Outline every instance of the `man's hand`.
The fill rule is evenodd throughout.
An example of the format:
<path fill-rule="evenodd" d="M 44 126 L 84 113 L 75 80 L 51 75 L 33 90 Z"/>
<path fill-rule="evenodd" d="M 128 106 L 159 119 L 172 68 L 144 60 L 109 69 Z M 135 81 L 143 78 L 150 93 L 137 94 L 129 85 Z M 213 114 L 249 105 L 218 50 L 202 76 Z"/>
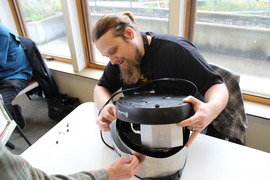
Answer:
<path fill-rule="evenodd" d="M 100 113 L 99 117 L 98 117 L 96 122 L 99 126 L 100 130 L 105 131 L 110 131 L 110 127 L 109 127 L 112 121 L 116 119 L 117 118 L 116 115 L 116 109 L 115 105 L 111 104 L 107 104 Z"/>
<path fill-rule="evenodd" d="M 188 148 L 190 145 L 199 133 L 203 130 L 216 118 L 216 114 L 213 114 L 211 106 L 207 103 L 205 103 L 191 96 L 189 96 L 182 101 L 186 103 L 191 103 L 195 112 L 195 114 L 191 117 L 177 124 L 182 127 L 188 126 L 188 129 L 192 130 L 192 133 L 186 145 Z"/>
<path fill-rule="evenodd" d="M 195 114 L 191 117 L 179 123 L 178 125 L 183 127 L 186 126 L 190 129 L 193 130 L 192 134 L 188 141 L 186 145 L 188 147 L 192 142 L 198 134 L 200 132 L 206 128 L 222 111 L 226 106 L 228 102 L 229 95 L 228 90 L 225 84 L 221 84 L 216 84 L 212 86 L 206 91 L 205 96 L 205 103 L 191 96 L 188 97 L 183 100 L 183 102 L 190 103 L 194 106 L 193 107 Z"/>
<path fill-rule="evenodd" d="M 106 170 L 108 174 L 109 180 L 114 180 L 129 179 L 134 176 L 137 171 L 139 170 L 140 166 L 139 161 L 136 156 L 132 155 L 131 154 L 130 158 L 120 158 L 113 162 Z"/>

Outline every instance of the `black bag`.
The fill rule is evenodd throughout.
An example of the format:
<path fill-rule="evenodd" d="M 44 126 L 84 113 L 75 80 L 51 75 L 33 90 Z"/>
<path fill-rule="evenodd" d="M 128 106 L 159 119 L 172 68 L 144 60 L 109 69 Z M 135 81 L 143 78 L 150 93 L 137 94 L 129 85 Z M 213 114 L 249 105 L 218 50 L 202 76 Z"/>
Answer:
<path fill-rule="evenodd" d="M 48 115 L 51 119 L 59 122 L 60 121 L 65 117 L 73 110 L 78 106 L 80 105 L 80 101 L 78 98 L 74 98 L 70 97 L 66 94 L 59 94 L 51 98 L 47 99 L 48 109 Z"/>
<path fill-rule="evenodd" d="M 59 91 L 56 83 L 54 79 L 51 71 L 47 66 L 41 55 L 41 54 L 37 46 L 34 41 L 30 38 L 26 37 L 19 37 L 22 46 L 29 60 L 30 65 L 33 70 L 33 75 L 35 79 L 38 83 L 40 88 L 44 91 L 44 95 L 48 98 L 53 98 L 54 96 L 59 94 Z"/>

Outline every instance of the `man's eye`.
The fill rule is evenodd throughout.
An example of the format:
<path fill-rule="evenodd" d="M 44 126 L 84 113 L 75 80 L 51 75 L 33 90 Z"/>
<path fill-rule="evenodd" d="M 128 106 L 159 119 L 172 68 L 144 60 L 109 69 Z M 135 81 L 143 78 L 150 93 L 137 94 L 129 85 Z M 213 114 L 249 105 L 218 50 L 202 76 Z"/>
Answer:
<path fill-rule="evenodd" d="M 116 48 L 112 49 L 109 53 L 109 55 L 112 55 L 116 53 Z"/>

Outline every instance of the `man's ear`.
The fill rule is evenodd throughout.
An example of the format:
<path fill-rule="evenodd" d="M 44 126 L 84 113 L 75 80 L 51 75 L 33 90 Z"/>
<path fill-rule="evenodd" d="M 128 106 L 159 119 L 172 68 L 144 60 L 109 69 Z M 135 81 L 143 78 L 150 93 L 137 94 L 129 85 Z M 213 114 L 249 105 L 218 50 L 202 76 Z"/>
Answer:
<path fill-rule="evenodd" d="M 126 27 L 125 32 L 125 37 L 128 39 L 134 39 L 135 37 L 135 32 L 132 28 L 128 27 Z"/>

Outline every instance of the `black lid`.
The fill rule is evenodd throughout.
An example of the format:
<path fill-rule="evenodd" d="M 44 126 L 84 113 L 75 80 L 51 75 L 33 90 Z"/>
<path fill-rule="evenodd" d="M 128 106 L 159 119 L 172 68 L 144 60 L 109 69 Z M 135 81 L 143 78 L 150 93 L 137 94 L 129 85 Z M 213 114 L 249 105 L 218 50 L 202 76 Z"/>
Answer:
<path fill-rule="evenodd" d="M 186 96 L 171 95 L 159 94 L 145 94 L 141 95 L 134 95 L 122 97 L 118 100 L 116 104 L 117 114 L 118 119 L 126 122 L 140 124 L 152 124 L 150 125 L 159 124 L 169 124 L 178 123 L 183 120 L 186 119 L 194 114 L 193 108 L 190 103 L 185 103 L 182 101 Z"/>

